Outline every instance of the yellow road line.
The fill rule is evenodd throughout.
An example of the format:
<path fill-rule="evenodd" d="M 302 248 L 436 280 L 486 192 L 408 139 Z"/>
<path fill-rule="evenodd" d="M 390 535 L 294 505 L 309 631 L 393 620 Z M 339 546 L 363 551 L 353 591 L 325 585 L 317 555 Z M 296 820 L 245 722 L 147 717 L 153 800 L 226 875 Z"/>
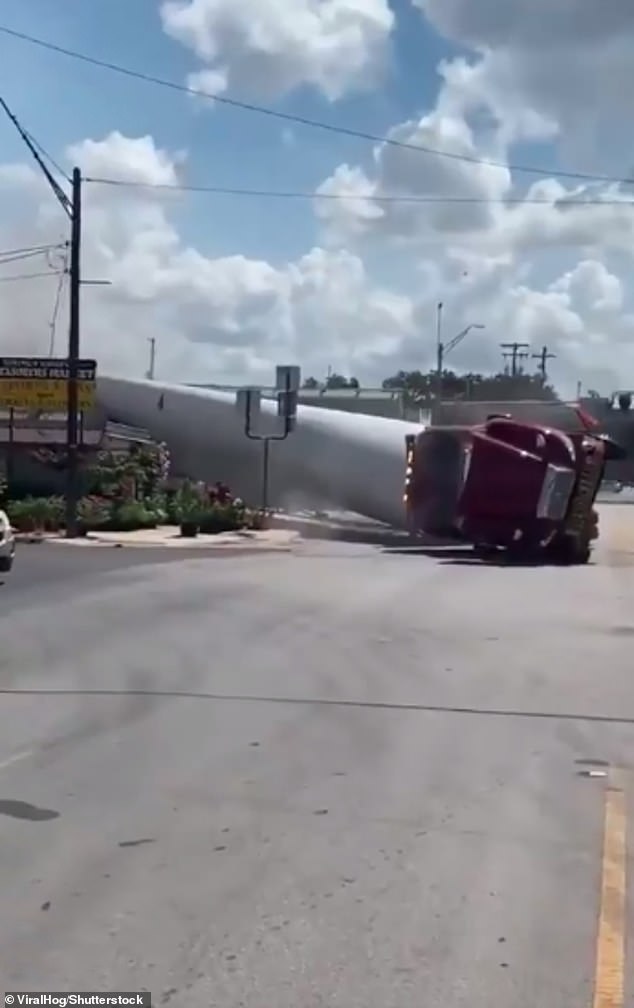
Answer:
<path fill-rule="evenodd" d="M 624 1002 L 626 911 L 626 804 L 625 791 L 612 786 L 606 791 L 602 867 L 601 894 L 593 1008 L 623 1008 Z"/>

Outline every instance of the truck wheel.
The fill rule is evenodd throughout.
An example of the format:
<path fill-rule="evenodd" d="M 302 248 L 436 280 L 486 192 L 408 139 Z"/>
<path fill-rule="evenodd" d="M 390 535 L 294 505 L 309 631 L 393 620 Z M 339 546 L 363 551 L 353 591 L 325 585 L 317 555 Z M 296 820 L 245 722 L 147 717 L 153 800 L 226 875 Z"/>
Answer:
<path fill-rule="evenodd" d="M 585 536 L 583 538 L 577 539 L 571 536 L 561 536 L 552 543 L 547 554 L 548 558 L 551 562 L 561 566 L 566 566 L 586 564 L 589 562 L 591 555 L 591 545 L 589 537 Z"/>
<path fill-rule="evenodd" d="M 13 556 L 9 557 L 0 557 L 0 573 L 7 573 L 11 571 L 13 564 Z"/>

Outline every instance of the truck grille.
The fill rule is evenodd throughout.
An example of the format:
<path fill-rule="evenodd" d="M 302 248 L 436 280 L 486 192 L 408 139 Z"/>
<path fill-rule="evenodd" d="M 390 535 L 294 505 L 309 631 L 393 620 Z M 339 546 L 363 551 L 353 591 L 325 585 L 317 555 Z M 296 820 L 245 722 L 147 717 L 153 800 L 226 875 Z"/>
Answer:
<path fill-rule="evenodd" d="M 599 484 L 602 470 L 602 455 L 595 449 L 585 449 L 585 460 L 574 491 L 567 524 L 567 532 L 575 534 L 581 533 L 588 518 L 591 504 Z"/>

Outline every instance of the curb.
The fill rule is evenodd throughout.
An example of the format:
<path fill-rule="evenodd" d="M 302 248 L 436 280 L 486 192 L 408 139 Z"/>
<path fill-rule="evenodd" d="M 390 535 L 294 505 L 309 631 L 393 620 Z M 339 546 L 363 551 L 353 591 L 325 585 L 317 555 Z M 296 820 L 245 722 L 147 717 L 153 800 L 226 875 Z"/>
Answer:
<path fill-rule="evenodd" d="M 79 548 L 153 549 L 183 551 L 197 554 L 212 552 L 216 554 L 229 552 L 234 555 L 241 553 L 276 552 L 291 552 L 302 537 L 296 532 L 289 532 L 282 542 L 269 542 L 258 539 L 256 533 L 218 541 L 215 537 L 189 539 L 176 537 L 166 540 L 143 540 L 107 538 L 102 537 L 97 533 L 71 539 L 49 534 L 38 535 L 29 533 L 16 534 L 16 542 L 23 544 L 38 544 L 45 542 L 58 546 L 69 546 Z"/>

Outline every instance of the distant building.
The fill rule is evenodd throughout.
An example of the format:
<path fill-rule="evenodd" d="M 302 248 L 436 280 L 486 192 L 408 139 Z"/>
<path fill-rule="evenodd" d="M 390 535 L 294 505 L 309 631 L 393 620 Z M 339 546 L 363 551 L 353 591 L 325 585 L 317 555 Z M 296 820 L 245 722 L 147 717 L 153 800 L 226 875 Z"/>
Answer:
<path fill-rule="evenodd" d="M 444 401 L 433 409 L 434 424 L 446 426 L 468 426 L 485 423 L 489 415 L 496 414 L 509 415 L 520 422 L 549 425 L 571 433 L 582 429 L 582 423 L 576 411 L 576 404 L 555 400 L 476 401 L 455 400 Z"/>

